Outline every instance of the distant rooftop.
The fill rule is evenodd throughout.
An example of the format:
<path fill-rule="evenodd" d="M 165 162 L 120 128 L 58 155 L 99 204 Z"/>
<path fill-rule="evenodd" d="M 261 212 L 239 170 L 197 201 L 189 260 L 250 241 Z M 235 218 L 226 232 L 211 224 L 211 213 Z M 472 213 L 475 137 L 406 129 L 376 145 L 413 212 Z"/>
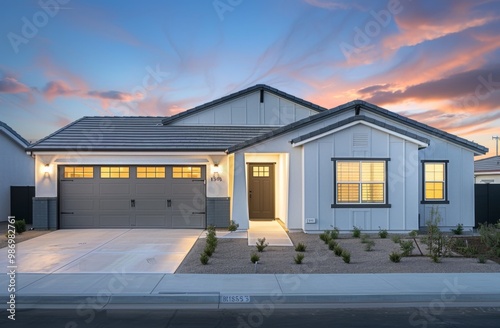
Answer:
<path fill-rule="evenodd" d="M 494 157 L 485 158 L 474 162 L 474 172 L 500 172 L 500 156 L 492 156 Z"/>

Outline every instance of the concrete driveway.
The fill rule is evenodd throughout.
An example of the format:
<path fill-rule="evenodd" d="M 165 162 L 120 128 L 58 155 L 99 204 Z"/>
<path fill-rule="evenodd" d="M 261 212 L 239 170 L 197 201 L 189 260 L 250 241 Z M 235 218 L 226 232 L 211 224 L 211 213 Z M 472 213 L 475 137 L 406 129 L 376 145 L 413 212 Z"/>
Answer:
<path fill-rule="evenodd" d="M 176 230 L 156 229 L 79 229 L 75 230 L 58 230 L 33 239 L 28 240 L 16 245 L 16 264 L 18 273 L 112 273 L 116 272 L 135 273 L 174 273 L 192 247 L 203 230 L 182 229 Z M 8 267 L 7 248 L 2 248 L 0 252 L 0 265 L 4 268 Z"/>

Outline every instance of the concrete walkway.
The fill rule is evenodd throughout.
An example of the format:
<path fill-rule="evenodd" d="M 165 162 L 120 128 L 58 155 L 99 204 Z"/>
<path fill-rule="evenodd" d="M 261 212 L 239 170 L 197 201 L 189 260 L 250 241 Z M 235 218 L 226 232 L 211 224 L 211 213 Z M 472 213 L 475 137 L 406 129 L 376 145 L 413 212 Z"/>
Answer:
<path fill-rule="evenodd" d="M 265 221 L 250 220 L 249 224 L 248 235 L 248 245 L 254 247 L 259 238 L 266 238 L 266 242 L 271 246 L 293 246 L 293 244 L 281 225 L 275 220 Z"/>
<path fill-rule="evenodd" d="M 88 273 L 16 274 L 16 304 L 18 309 L 53 308 L 132 309 L 232 308 L 238 307 L 259 309 L 264 306 L 276 308 L 311 307 L 355 308 L 362 307 L 410 307 L 414 306 L 434 307 L 500 306 L 500 273 L 426 274 L 315 274 L 308 275 L 286 274 L 255 275 L 251 274 L 234 275 L 162 274 L 158 273 L 138 274 L 116 272 L 111 274 L 99 273 Z M 7 302 L 9 295 L 7 291 L 9 280 L 9 275 L 1 275 L 0 280 L 0 302 Z"/>

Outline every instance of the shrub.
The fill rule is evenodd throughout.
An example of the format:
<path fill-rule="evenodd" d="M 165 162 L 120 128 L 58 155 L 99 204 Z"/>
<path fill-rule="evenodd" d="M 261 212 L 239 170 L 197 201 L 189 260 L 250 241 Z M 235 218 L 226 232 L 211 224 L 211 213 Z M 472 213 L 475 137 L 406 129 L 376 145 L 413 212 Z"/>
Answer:
<path fill-rule="evenodd" d="M 268 243 L 266 243 L 266 239 L 265 237 L 263 238 L 259 238 L 257 242 L 256 243 L 256 247 L 258 251 L 259 252 L 263 252 L 264 250 L 268 245 Z"/>
<path fill-rule="evenodd" d="M 200 262 L 204 265 L 208 264 L 209 258 L 209 257 L 206 253 L 202 253 L 200 256 Z"/>
<path fill-rule="evenodd" d="M 434 253 L 430 255 L 431 258 L 434 263 L 438 263 L 440 262 L 440 258 L 438 254 L 436 253 Z"/>
<path fill-rule="evenodd" d="M 355 238 L 359 238 L 361 234 L 361 230 L 358 227 L 354 226 L 353 225 L 353 229 L 352 236 Z"/>
<path fill-rule="evenodd" d="M 413 250 L 415 247 L 412 240 L 407 240 L 403 241 L 404 240 L 400 241 L 400 247 L 402 252 L 401 256 L 402 255 L 403 257 L 411 255 Z"/>
<path fill-rule="evenodd" d="M 306 245 L 300 242 L 299 242 L 297 246 L 295 247 L 295 251 L 300 252 L 305 252 L 306 250 Z"/>
<path fill-rule="evenodd" d="M 372 240 L 369 240 L 369 242 L 368 240 L 366 244 L 365 242 L 365 251 L 372 251 L 373 247 L 375 244 L 376 243 Z"/>
<path fill-rule="evenodd" d="M 334 247 L 334 251 L 333 249 L 335 255 L 337 256 L 341 256 L 341 255 L 343 251 L 342 247 L 339 245 L 338 245 Z"/>
<path fill-rule="evenodd" d="M 336 240 L 334 239 L 338 239 L 339 235 L 339 229 L 337 227 L 333 227 L 335 228 L 331 231 L 330 232 L 330 238 Z"/>
<path fill-rule="evenodd" d="M 500 219 L 498 224 L 481 224 L 478 230 L 480 235 L 481 242 L 486 246 L 491 254 L 496 256 L 500 256 Z"/>
<path fill-rule="evenodd" d="M 409 234 L 410 237 L 414 238 L 418 236 L 418 231 L 416 230 L 412 230 Z"/>
<path fill-rule="evenodd" d="M 16 234 L 21 234 L 21 233 L 26 231 L 26 223 L 24 219 L 20 219 L 22 220 L 16 220 L 14 224 Z"/>
<path fill-rule="evenodd" d="M 338 245 L 336 241 L 335 240 L 331 240 L 328 242 L 328 246 L 329 250 L 334 250 L 334 248 Z"/>
<path fill-rule="evenodd" d="M 328 243 L 328 241 L 330 238 L 330 232 L 327 230 L 325 231 L 319 235 L 319 238 L 326 243 Z"/>
<path fill-rule="evenodd" d="M 389 254 L 390 261 L 394 262 L 395 263 L 399 263 L 402 257 L 402 254 L 394 251 L 393 252 Z"/>
<path fill-rule="evenodd" d="M 362 234 L 361 237 L 361 243 L 363 243 L 363 244 L 368 242 L 370 240 L 370 236 L 367 234 Z"/>
<path fill-rule="evenodd" d="M 463 224 L 457 224 L 457 227 L 455 229 L 451 229 L 451 231 L 454 233 L 452 234 L 458 235 L 462 235 L 464 229 L 463 228 Z"/>
<path fill-rule="evenodd" d="M 478 263 L 479 263 L 483 264 L 487 262 L 486 256 L 484 255 L 479 255 L 477 259 L 478 259 Z"/>
<path fill-rule="evenodd" d="M 394 243 L 398 243 L 399 244 L 401 240 L 401 236 L 397 235 L 393 235 L 391 238 L 391 239 Z"/>
<path fill-rule="evenodd" d="M 378 233 L 380 238 L 387 238 L 388 234 L 388 231 L 384 229 L 380 229 L 380 228 L 379 226 L 379 231 Z"/>
<path fill-rule="evenodd" d="M 350 263 L 351 258 L 351 254 L 346 250 L 343 250 L 341 254 L 342 258 L 345 263 Z"/>
<path fill-rule="evenodd" d="M 295 257 L 294 258 L 295 263 L 297 264 L 301 264 L 304 258 L 304 254 L 302 253 L 297 253 Z"/>
<path fill-rule="evenodd" d="M 234 222 L 236 221 L 232 220 L 230 222 L 230 226 L 229 224 L 228 229 L 230 231 L 236 231 L 239 226 L 240 225 Z"/>
<path fill-rule="evenodd" d="M 212 235 L 208 235 L 206 239 L 206 244 L 209 245 L 213 246 L 215 248 L 218 244 L 218 238 L 216 236 Z"/>
<path fill-rule="evenodd" d="M 251 255 L 250 259 L 253 264 L 254 262 L 254 264 L 260 260 L 260 256 L 255 252 L 254 251 Z"/>
<path fill-rule="evenodd" d="M 215 250 L 215 247 L 211 245 L 207 244 L 204 249 L 204 254 L 205 254 L 209 257 L 211 257 L 213 254 Z"/>

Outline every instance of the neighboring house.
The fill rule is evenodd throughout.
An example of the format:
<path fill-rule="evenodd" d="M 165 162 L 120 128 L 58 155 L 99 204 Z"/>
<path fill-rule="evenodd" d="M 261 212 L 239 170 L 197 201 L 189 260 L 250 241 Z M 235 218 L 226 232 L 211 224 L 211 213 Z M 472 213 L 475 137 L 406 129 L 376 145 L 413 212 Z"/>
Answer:
<path fill-rule="evenodd" d="M 280 219 L 288 229 L 316 232 L 337 227 L 342 230 L 349 230 L 356 226 L 366 231 L 408 231 L 425 226 L 433 208 L 439 210 L 442 228 L 448 229 L 462 223 L 466 229 L 474 226 L 474 156 L 486 154 L 487 148 L 368 103 L 358 100 L 328 110 L 265 85 L 258 85 L 169 117 L 83 117 L 28 148 L 36 157 L 36 196 L 43 200 L 51 199 L 59 203 L 58 217 L 46 219 L 62 228 L 152 227 L 157 228 L 203 228 L 217 206 L 229 208 L 227 225 L 232 218 L 243 230 L 248 228 L 250 219 Z M 50 173 L 40 174 L 47 164 L 51 169 Z"/>
<path fill-rule="evenodd" d="M 474 169 L 475 183 L 487 183 L 500 184 L 500 156 L 492 156 L 494 157 L 485 158 L 474 162 Z"/>
<path fill-rule="evenodd" d="M 2 151 L 2 156 L 0 156 L 0 221 L 7 221 L 7 217 L 11 215 L 10 210 L 10 200 L 11 186 L 34 186 L 35 167 L 33 158 L 27 155 L 25 150 L 29 143 L 21 136 L 5 123 L 0 121 L 0 148 Z"/>

